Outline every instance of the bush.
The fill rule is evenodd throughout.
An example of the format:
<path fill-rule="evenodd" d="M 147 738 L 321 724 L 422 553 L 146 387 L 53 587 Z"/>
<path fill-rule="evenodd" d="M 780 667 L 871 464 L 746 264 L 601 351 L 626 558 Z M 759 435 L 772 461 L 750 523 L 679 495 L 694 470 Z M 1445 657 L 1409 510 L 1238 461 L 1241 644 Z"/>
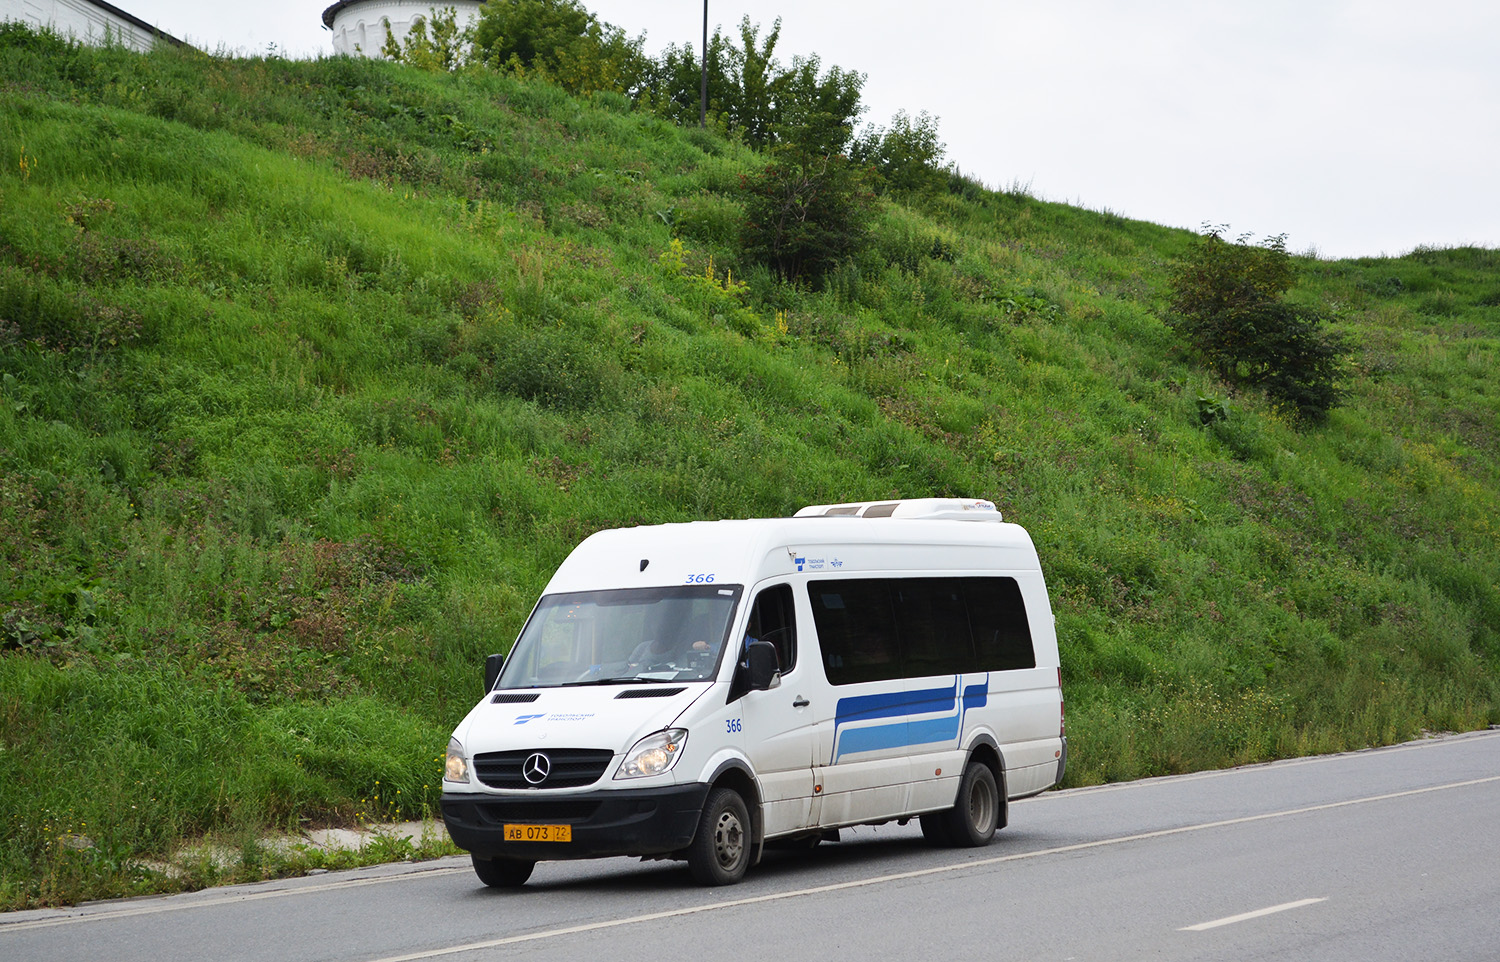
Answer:
<path fill-rule="evenodd" d="M 759 26 L 746 17 L 741 20 L 739 46 L 716 29 L 707 46 L 707 123 L 761 151 L 799 136 L 796 130 L 815 122 L 834 137 L 833 150 L 841 151 L 848 142 L 854 122 L 862 109 L 859 101 L 865 75 L 831 65 L 825 72 L 818 56 L 794 57 L 790 66 L 783 66 L 773 55 L 782 28 L 779 18 L 762 39 Z M 659 60 L 650 62 L 646 83 L 655 111 L 683 126 L 696 125 L 699 118 L 703 64 L 690 44 L 666 47 Z M 833 124 L 822 123 L 831 116 Z"/>
<path fill-rule="evenodd" d="M 1326 329 L 1326 317 L 1314 307 L 1284 302 L 1282 296 L 1295 282 L 1295 269 L 1285 248 L 1285 235 L 1267 238 L 1261 245 L 1249 245 L 1245 236 L 1232 243 L 1223 239 L 1220 228 L 1209 228 L 1195 247 L 1171 268 L 1171 324 L 1214 371 L 1228 382 L 1262 388 L 1277 404 L 1292 409 L 1301 420 L 1321 422 L 1344 395 L 1337 383 L 1347 346 L 1343 337 Z"/>
<path fill-rule="evenodd" d="M 387 58 L 396 62 L 406 63 L 427 70 L 453 72 L 468 63 L 472 57 L 474 34 L 473 26 L 458 26 L 456 8 L 451 6 L 441 9 L 433 8 L 429 35 L 428 17 L 414 17 L 409 32 L 404 41 L 396 41 L 388 19 L 385 20 L 385 41 L 380 52 Z"/>
<path fill-rule="evenodd" d="M 858 255 L 868 244 L 875 199 L 867 174 L 841 152 L 850 135 L 846 120 L 837 110 L 805 114 L 785 130 L 786 139 L 774 149 L 773 161 L 757 174 L 742 178 L 746 220 L 741 234 L 746 255 L 753 261 L 767 265 L 785 281 L 820 280 L 826 273 Z"/>
<path fill-rule="evenodd" d="M 853 258 L 866 247 L 874 197 L 862 175 L 841 155 L 795 159 L 781 158 L 766 166 L 759 174 L 744 178 L 746 221 L 741 235 L 747 257 L 769 267 L 785 281 L 820 280 L 827 272 Z"/>
<path fill-rule="evenodd" d="M 485 4 L 473 33 L 475 52 L 486 64 L 523 74 L 528 71 L 548 77 L 573 93 L 612 92 L 633 96 L 639 92 L 651 62 L 641 52 L 645 37 L 629 38 L 621 28 L 598 19 L 577 0 L 494 0 Z"/>
<path fill-rule="evenodd" d="M 940 190 L 948 183 L 948 172 L 941 163 L 946 148 L 938 138 L 938 119 L 923 110 L 914 119 L 904 111 L 897 111 L 888 129 L 875 127 L 865 129 L 851 147 L 851 156 L 857 162 L 873 166 L 880 176 L 882 187 L 898 194 L 911 195 Z"/>

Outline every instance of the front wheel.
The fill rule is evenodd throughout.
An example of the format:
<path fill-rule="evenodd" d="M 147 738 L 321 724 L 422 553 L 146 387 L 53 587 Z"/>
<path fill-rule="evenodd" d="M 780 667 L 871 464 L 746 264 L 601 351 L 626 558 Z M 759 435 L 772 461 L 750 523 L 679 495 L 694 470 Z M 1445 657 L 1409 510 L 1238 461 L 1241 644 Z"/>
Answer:
<path fill-rule="evenodd" d="M 950 844 L 962 847 L 980 847 L 988 844 L 1000 825 L 1002 807 L 1004 803 L 993 774 L 989 767 L 980 762 L 970 762 L 961 781 L 954 808 L 946 813 L 945 823 Z"/>
<path fill-rule="evenodd" d="M 748 867 L 751 853 L 750 819 L 748 809 L 740 795 L 732 789 L 716 788 L 709 793 L 694 839 L 688 851 L 688 866 L 695 880 L 702 885 L 718 886 L 736 883 L 742 879 Z"/>
<path fill-rule="evenodd" d="M 487 886 L 495 888 L 516 888 L 522 886 L 529 878 L 534 868 L 535 861 L 497 858 L 498 859 L 482 859 L 477 856 L 471 856 L 474 870 L 479 879 Z"/>

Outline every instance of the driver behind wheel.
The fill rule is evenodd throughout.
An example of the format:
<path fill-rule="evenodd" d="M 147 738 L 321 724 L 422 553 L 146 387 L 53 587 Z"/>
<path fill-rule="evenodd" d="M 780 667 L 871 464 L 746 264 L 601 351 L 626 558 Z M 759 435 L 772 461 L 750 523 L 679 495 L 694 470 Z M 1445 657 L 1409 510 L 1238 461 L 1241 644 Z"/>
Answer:
<path fill-rule="evenodd" d="M 631 668 L 643 668 L 675 666 L 684 664 L 695 654 L 707 652 L 711 646 L 704 640 L 697 640 L 689 643 L 686 638 L 677 641 L 665 636 L 661 636 L 640 643 L 627 661 Z"/>

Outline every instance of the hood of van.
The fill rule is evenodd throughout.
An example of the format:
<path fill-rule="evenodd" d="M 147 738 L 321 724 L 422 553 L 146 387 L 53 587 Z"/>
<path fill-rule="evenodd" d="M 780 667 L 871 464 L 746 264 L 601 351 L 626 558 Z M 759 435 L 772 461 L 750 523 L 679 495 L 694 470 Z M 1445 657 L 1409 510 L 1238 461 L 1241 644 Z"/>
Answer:
<path fill-rule="evenodd" d="M 456 734 L 470 756 L 481 753 L 522 749 L 567 748 L 606 749 L 620 755 L 646 734 L 669 727 L 690 704 L 714 685 L 710 682 L 649 685 L 588 686 L 492 692 L 470 712 Z M 514 700 L 537 693 L 535 701 Z"/>

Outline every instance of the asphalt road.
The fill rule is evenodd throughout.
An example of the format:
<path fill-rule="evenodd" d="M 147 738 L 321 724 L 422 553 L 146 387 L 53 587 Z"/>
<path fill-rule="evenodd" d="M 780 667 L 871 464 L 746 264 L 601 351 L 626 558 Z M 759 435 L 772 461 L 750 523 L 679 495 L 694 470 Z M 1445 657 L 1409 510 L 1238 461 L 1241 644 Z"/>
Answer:
<path fill-rule="evenodd" d="M 1416 742 L 1385 749 L 1055 793 L 1012 804 L 1011 823 L 986 850 L 928 849 L 914 824 L 845 830 L 845 840 L 807 853 L 771 853 L 738 887 L 698 889 L 680 864 L 617 860 L 542 863 L 520 892 L 491 891 L 480 886 L 464 858 L 384 867 L 172 896 L 0 915 L 0 961 L 197 960 L 393 962 L 411 960 L 649 960 L 706 957 L 718 960 L 1021 959 L 1062 960 L 1411 960 L 1500 961 L 1500 730 Z"/>

